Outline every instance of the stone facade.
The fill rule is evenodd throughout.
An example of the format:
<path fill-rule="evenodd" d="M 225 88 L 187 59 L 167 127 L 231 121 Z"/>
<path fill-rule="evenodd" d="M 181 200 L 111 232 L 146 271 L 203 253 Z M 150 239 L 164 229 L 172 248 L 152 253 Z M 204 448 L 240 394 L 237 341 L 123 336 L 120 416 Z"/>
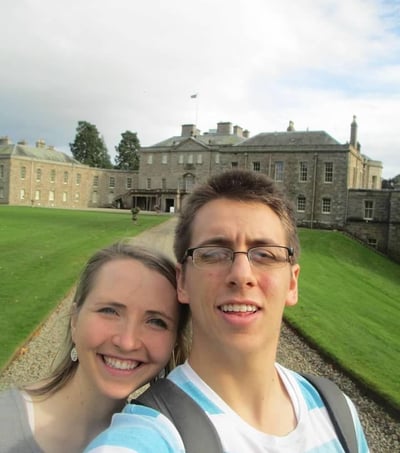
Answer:
<path fill-rule="evenodd" d="M 363 242 L 375 248 L 379 251 L 389 256 L 396 261 L 400 263 L 400 190 L 354 190 L 349 190 L 348 205 L 348 212 L 344 229 L 353 236 L 359 239 Z"/>
<path fill-rule="evenodd" d="M 217 128 L 203 134 L 192 124 L 183 124 L 181 135 L 169 138 L 153 146 L 140 148 L 140 170 L 136 172 L 93 168 L 83 165 L 62 153 L 48 147 L 40 140 L 34 148 L 22 143 L 13 146 L 6 138 L 0 139 L 0 203 L 75 208 L 116 206 L 127 209 L 138 207 L 142 210 L 169 212 L 178 212 L 185 198 L 197 184 L 205 182 L 210 175 L 234 168 L 248 169 L 266 174 L 285 190 L 295 205 L 299 226 L 314 228 L 331 228 L 344 230 L 400 262 L 399 230 L 400 214 L 400 190 L 381 190 L 382 163 L 363 155 L 357 139 L 357 124 L 355 116 L 350 126 L 350 141 L 342 145 L 324 131 L 296 131 L 292 121 L 285 132 L 260 133 L 251 138 L 249 131 L 228 122 L 218 123 Z"/>
<path fill-rule="evenodd" d="M 45 145 L 43 141 L 39 141 L 35 147 L 24 144 L 13 145 L 8 139 L 3 138 L 0 142 L 0 204 L 69 208 L 108 207 L 115 205 L 117 198 L 128 190 L 137 187 L 138 179 L 137 172 L 93 168 L 82 164 L 68 156 Z"/>

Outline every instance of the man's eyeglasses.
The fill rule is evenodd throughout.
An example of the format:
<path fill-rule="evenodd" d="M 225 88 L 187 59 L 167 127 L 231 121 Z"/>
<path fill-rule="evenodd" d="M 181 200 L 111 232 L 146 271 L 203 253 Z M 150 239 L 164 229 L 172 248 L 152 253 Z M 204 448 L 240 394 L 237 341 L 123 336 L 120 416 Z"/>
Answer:
<path fill-rule="evenodd" d="M 182 261 L 183 262 L 190 256 L 192 259 L 194 266 L 201 269 L 214 267 L 217 268 L 227 268 L 231 266 L 234 260 L 236 254 L 245 254 L 252 265 L 261 268 L 269 268 L 278 267 L 291 262 L 291 259 L 294 255 L 294 249 L 290 247 L 275 245 L 268 245 L 250 248 L 246 251 L 235 251 L 227 247 L 213 246 L 206 246 L 191 248 L 187 249 Z"/>

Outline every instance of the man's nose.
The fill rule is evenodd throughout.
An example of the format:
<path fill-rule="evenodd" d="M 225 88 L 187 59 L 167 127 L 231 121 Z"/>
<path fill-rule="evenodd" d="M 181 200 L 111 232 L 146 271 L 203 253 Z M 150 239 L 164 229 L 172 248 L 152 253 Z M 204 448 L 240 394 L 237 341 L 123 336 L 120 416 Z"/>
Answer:
<path fill-rule="evenodd" d="M 227 277 L 229 284 L 234 285 L 240 286 L 247 285 L 253 285 L 256 281 L 252 266 L 250 261 L 248 257 L 248 253 L 244 251 L 234 252 L 233 260 Z"/>

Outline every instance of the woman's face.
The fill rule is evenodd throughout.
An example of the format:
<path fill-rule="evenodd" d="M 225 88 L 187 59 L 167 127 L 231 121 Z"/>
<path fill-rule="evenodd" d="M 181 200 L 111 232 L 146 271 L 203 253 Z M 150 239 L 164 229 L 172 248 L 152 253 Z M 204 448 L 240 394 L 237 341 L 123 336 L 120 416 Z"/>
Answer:
<path fill-rule="evenodd" d="M 167 279 L 157 272 L 148 268 L 138 261 L 130 258 L 122 258 L 108 262 L 101 267 L 95 278 L 93 287 L 80 309 L 74 316 L 71 322 L 73 341 L 77 349 L 79 364 L 76 375 L 81 388 L 87 392 L 95 392 L 112 399 L 123 399 L 154 377 L 167 364 L 176 341 L 178 321 L 178 306 L 175 289 Z"/>

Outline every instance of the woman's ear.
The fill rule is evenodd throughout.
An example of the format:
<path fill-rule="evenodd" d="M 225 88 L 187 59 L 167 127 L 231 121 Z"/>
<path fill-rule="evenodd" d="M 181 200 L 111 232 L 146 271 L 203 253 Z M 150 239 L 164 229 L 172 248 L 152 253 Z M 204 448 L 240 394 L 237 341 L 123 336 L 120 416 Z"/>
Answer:
<path fill-rule="evenodd" d="M 74 343 L 74 336 L 75 334 L 77 321 L 78 315 L 78 308 L 76 303 L 73 303 L 71 309 L 70 324 L 71 332 L 71 336 Z"/>

